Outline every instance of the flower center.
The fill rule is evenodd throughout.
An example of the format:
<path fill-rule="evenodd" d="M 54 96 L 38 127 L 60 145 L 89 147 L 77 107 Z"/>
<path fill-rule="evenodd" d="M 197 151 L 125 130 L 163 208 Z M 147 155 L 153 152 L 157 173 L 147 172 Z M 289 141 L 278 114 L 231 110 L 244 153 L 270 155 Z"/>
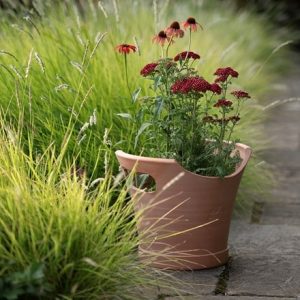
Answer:
<path fill-rule="evenodd" d="M 164 31 L 160 31 L 158 34 L 158 37 L 161 38 L 167 38 L 167 36 L 165 32 Z"/>
<path fill-rule="evenodd" d="M 180 24 L 176 21 L 174 22 L 170 25 L 170 28 L 177 30 L 181 29 L 180 28 Z"/>
<path fill-rule="evenodd" d="M 195 18 L 190 17 L 190 18 L 187 19 L 187 23 L 190 24 L 196 24 L 196 22 Z"/>

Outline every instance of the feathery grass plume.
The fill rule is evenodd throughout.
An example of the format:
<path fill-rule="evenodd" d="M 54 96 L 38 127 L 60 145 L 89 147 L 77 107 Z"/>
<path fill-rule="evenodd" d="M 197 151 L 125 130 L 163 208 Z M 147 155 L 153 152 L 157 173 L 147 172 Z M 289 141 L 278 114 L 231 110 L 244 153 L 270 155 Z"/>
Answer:
<path fill-rule="evenodd" d="M 29 56 L 26 69 L 25 70 L 25 78 L 28 78 L 31 66 L 32 61 L 32 57 L 33 51 L 35 49 L 32 48 L 29 54 Z"/>
<path fill-rule="evenodd" d="M 158 14 L 158 2 L 157 0 L 153 0 L 153 9 L 154 23 L 154 27 L 156 32 L 157 30 L 159 20 L 158 17 L 159 19 Z"/>
<path fill-rule="evenodd" d="M 41 58 L 37 52 L 34 52 L 34 56 L 41 69 L 42 73 L 45 73 L 45 66 Z"/>
<path fill-rule="evenodd" d="M 118 5 L 117 0 L 112 0 L 114 12 L 115 17 L 117 24 L 120 20 L 119 9 Z"/>
<path fill-rule="evenodd" d="M 98 6 L 102 12 L 105 18 L 108 18 L 108 15 L 102 3 L 102 1 L 98 1 Z"/>

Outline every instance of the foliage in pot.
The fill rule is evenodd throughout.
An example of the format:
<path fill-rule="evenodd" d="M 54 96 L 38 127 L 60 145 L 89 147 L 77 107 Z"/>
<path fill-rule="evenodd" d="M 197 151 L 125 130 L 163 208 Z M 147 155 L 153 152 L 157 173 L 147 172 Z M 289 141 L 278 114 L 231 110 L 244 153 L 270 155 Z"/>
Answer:
<path fill-rule="evenodd" d="M 118 160 L 123 168 L 151 175 L 156 183 L 156 191 L 152 193 L 133 188 L 133 194 L 137 196 L 136 210 L 141 212 L 150 201 L 150 207 L 143 212 L 143 224 L 139 224 L 139 232 L 145 233 L 148 223 L 155 233 L 147 244 L 147 251 L 157 252 L 167 247 L 177 251 L 195 251 L 197 257 L 183 263 L 172 263 L 156 259 L 153 265 L 174 268 L 200 268 L 216 266 L 225 262 L 228 257 L 227 241 L 232 207 L 242 174 L 252 151 L 245 145 L 239 144 L 237 139 L 233 137 L 234 130 L 240 119 L 240 112 L 243 102 L 251 97 L 244 91 L 231 89 L 233 79 L 238 77 L 239 73 L 231 67 L 218 68 L 214 73 L 216 77 L 213 83 L 207 82 L 198 72 L 194 65 L 200 59 L 200 55 L 191 51 L 192 37 L 193 32 L 202 27 L 194 18 L 190 17 L 182 24 L 189 34 L 188 49 L 176 55 L 173 59 L 169 57 L 169 50 L 176 39 L 184 37 L 184 32 L 176 20 L 169 27 L 154 36 L 153 41 L 161 46 L 161 57 L 156 61 L 148 64 L 141 70 L 140 74 L 152 81 L 149 96 L 139 97 L 139 89 L 133 93 L 132 98 L 134 106 L 133 112 L 118 114 L 133 123 L 136 128 L 135 149 L 143 149 L 143 154 L 149 158 L 130 155 L 117 150 Z M 220 230 L 225 238 L 220 242 L 210 244 L 206 238 L 192 237 L 188 227 L 203 230 L 200 221 L 208 226 L 208 233 L 220 238 Z M 122 44 L 116 48 L 123 56 L 127 75 L 127 55 L 137 50 L 135 45 Z M 179 231 L 184 232 L 178 240 L 165 235 L 168 230 L 177 236 Z M 202 216 L 189 216 L 197 210 L 202 210 Z M 174 211 L 175 206 L 179 212 L 170 217 L 168 211 Z M 174 220 L 178 223 L 166 224 L 163 219 Z M 189 221 L 182 225 L 178 220 L 182 217 Z M 162 243 L 157 241 L 159 235 L 165 236 Z M 161 204 L 162 199 L 173 199 L 167 203 Z M 168 257 L 174 260 L 180 256 L 173 254 Z M 175 184 L 168 184 L 177 177 Z M 178 174 L 184 174 L 183 178 L 178 178 Z M 158 157 L 164 159 L 151 159 L 151 157 Z M 196 238 L 198 243 L 190 242 Z M 217 194 L 214 189 L 220 190 Z M 205 249 L 206 253 L 199 251 Z M 187 198 L 191 199 L 186 203 Z"/>

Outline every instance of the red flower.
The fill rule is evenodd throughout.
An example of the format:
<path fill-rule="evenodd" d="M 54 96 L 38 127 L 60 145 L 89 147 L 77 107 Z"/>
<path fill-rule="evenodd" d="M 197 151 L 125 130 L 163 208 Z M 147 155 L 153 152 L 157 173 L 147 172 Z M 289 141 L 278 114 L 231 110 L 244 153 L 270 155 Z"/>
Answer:
<path fill-rule="evenodd" d="M 198 93 L 204 93 L 209 90 L 210 90 L 210 86 L 211 86 L 207 81 L 200 77 L 189 77 L 182 79 L 178 80 L 171 86 L 171 90 L 173 93 L 177 93 L 186 94 L 191 92 Z"/>
<path fill-rule="evenodd" d="M 193 52 L 189 51 L 186 51 L 182 52 L 178 54 L 174 57 L 174 61 L 183 60 L 191 58 L 195 60 L 198 59 L 200 59 L 200 55 L 197 54 Z"/>
<path fill-rule="evenodd" d="M 240 90 L 236 90 L 230 93 L 235 96 L 237 99 L 246 98 L 251 98 L 249 94 L 247 92 Z"/>
<path fill-rule="evenodd" d="M 223 68 L 219 68 L 215 71 L 214 75 L 216 75 L 219 77 L 217 78 L 216 78 L 215 82 L 225 82 L 228 78 L 230 76 L 237 78 L 239 74 L 239 73 L 230 67 L 227 67 Z"/>
<path fill-rule="evenodd" d="M 215 79 L 215 83 L 221 82 L 225 82 L 227 80 L 228 76 L 220 76 Z"/>
<path fill-rule="evenodd" d="M 220 95 L 222 91 L 222 89 L 217 83 L 213 83 L 212 85 L 211 83 L 210 91 L 211 91 L 216 94 Z"/>
<path fill-rule="evenodd" d="M 164 42 L 169 42 L 171 40 L 167 35 L 165 31 L 160 31 L 157 35 L 153 37 L 152 41 L 158 43 L 156 44 L 160 44 L 162 46 L 166 43 Z"/>
<path fill-rule="evenodd" d="M 145 77 L 155 72 L 155 68 L 157 67 L 158 63 L 150 63 L 145 66 L 144 67 L 140 72 L 141 75 Z"/>
<path fill-rule="evenodd" d="M 184 29 L 190 28 L 191 30 L 195 32 L 196 31 L 198 26 L 203 30 L 203 27 L 194 19 L 196 18 L 190 17 L 182 24 Z"/>
<path fill-rule="evenodd" d="M 184 36 L 184 32 L 180 27 L 180 26 L 179 22 L 176 21 L 172 23 L 165 31 L 166 35 L 169 37 L 173 37 L 182 38 Z"/>
<path fill-rule="evenodd" d="M 125 54 L 129 54 L 132 50 L 132 52 L 136 52 L 136 47 L 133 45 L 125 44 L 121 44 L 117 46 L 116 45 L 116 50 L 120 53 Z"/>
<path fill-rule="evenodd" d="M 233 103 L 229 100 L 224 99 L 220 99 L 217 101 L 218 102 L 214 104 L 214 107 L 230 107 L 232 104 Z"/>

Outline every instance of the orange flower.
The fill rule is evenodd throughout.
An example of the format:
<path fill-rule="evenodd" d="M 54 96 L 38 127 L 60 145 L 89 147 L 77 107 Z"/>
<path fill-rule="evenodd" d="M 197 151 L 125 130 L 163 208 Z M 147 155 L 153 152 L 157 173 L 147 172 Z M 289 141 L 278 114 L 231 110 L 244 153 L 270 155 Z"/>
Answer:
<path fill-rule="evenodd" d="M 132 45 L 126 44 L 121 44 L 117 46 L 116 45 L 116 50 L 120 53 L 125 54 L 129 54 L 132 50 L 132 52 L 136 52 L 136 47 Z"/>
<path fill-rule="evenodd" d="M 162 46 L 166 43 L 164 42 L 169 42 L 170 40 L 170 39 L 167 35 L 165 31 L 160 31 L 157 35 L 153 37 L 152 41 L 158 43 L 156 44 L 160 44 Z"/>
<path fill-rule="evenodd" d="M 188 29 L 189 28 L 193 31 L 197 31 L 197 30 L 198 25 L 203 31 L 203 27 L 194 19 L 196 18 L 190 17 L 182 24 L 184 29 Z"/>
<path fill-rule="evenodd" d="M 180 26 L 179 22 L 176 21 L 172 23 L 165 31 L 166 35 L 169 37 L 173 37 L 182 38 L 184 36 L 184 32 L 180 27 Z"/>

